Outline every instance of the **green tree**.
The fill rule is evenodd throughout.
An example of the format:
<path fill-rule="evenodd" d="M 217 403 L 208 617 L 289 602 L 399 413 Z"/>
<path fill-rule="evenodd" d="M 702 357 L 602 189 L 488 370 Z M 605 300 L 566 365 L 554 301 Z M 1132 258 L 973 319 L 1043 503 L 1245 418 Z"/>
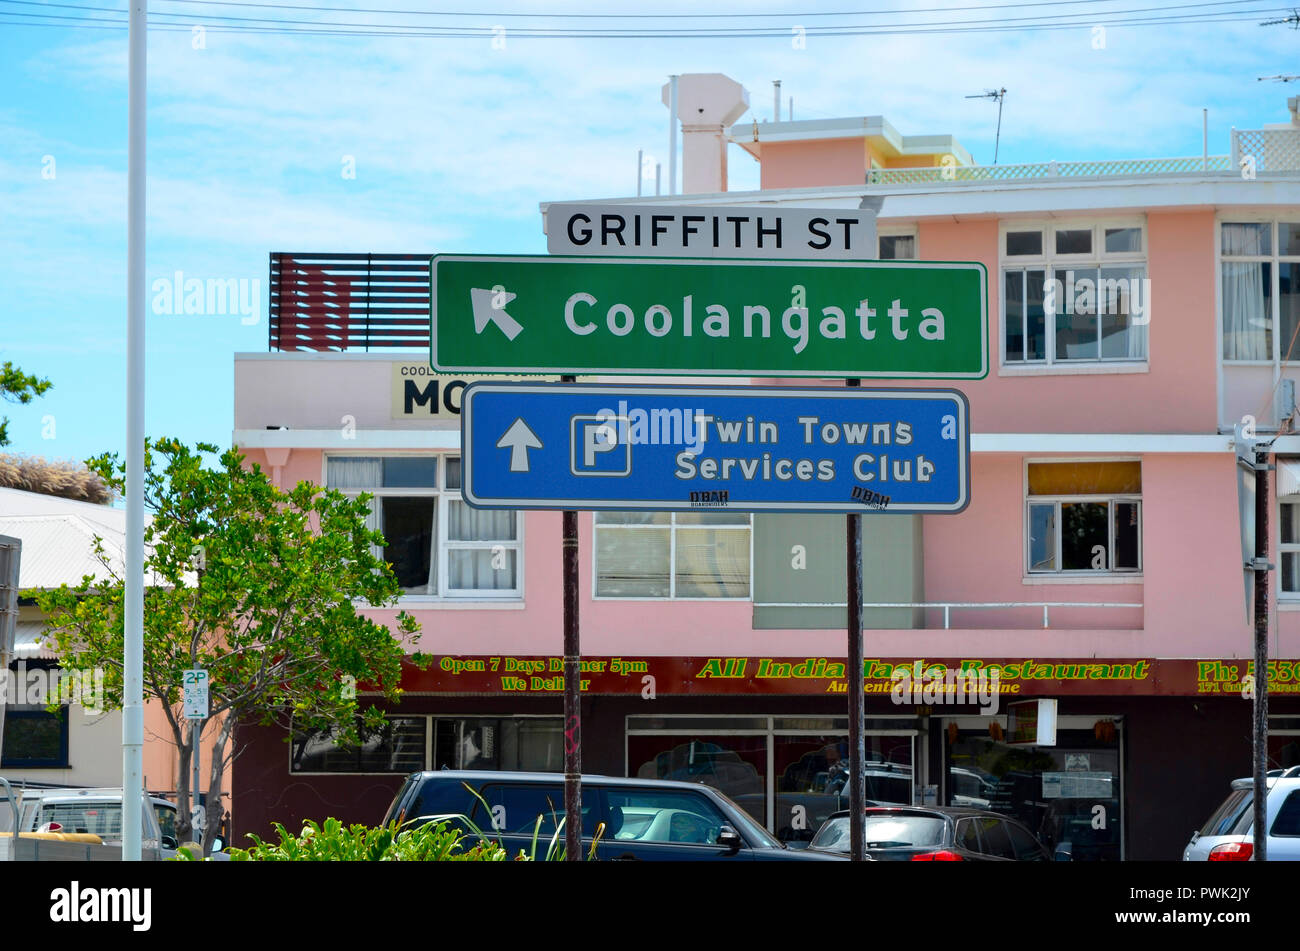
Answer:
<path fill-rule="evenodd" d="M 145 531 L 144 696 L 162 703 L 178 754 L 178 837 L 185 842 L 191 835 L 188 811 L 193 733 L 209 722 L 182 718 L 182 671 L 199 666 L 209 671 L 210 718 L 219 720 L 205 761 L 209 769 L 203 848 L 208 852 L 220 822 L 223 767 L 239 753 L 240 723 L 278 724 L 291 729 L 334 729 L 341 742 L 357 742 L 359 731 L 382 726 L 383 714 L 374 705 L 358 710 L 356 682 L 390 702 L 398 700 L 402 660 L 409 651 L 418 665 L 426 660 L 411 650 L 420 636 L 417 622 L 400 611 L 392 627 L 358 614 L 356 605 L 393 605 L 401 591 L 389 565 L 372 554 L 383 536 L 366 528 L 368 497 L 351 498 L 303 481 L 287 492 L 275 487 L 257 464 L 248 469 L 238 451 L 227 450 L 208 466 L 218 447 L 200 442 L 193 451 L 172 438 L 146 444 L 144 499 L 153 516 Z M 104 670 L 106 709 L 122 708 L 124 583 L 96 540 L 104 573 L 37 596 L 50 621 L 48 639 L 67 670 Z M 125 464 L 107 453 L 86 463 L 110 485 L 125 495 Z"/>
<path fill-rule="evenodd" d="M 24 373 L 9 361 L 5 361 L 0 367 L 0 396 L 10 402 L 28 404 L 35 397 L 43 395 L 52 386 L 51 382 Z M 0 417 L 0 447 L 9 444 L 7 429 L 8 417 Z"/>

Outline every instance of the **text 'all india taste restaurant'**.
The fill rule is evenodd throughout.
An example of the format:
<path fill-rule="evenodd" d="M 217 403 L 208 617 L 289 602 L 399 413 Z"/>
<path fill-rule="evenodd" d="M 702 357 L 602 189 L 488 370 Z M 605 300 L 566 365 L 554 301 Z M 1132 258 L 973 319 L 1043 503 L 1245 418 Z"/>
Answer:
<path fill-rule="evenodd" d="M 1179 656 L 1176 636 L 1153 637 L 1153 602 L 1112 608 L 995 606 L 1019 601 L 1024 495 L 998 476 L 999 454 L 972 455 L 970 507 L 960 515 L 863 517 L 867 798 L 872 802 L 965 805 L 1021 818 L 1050 847 L 1077 860 L 1172 859 L 1237 778 L 1250 772 L 1250 703 L 1242 698 L 1249 642 L 1200 657 Z M 244 724 L 246 748 L 233 767 L 235 836 L 331 815 L 347 822 L 379 822 L 404 775 L 419 769 L 534 770 L 563 772 L 561 519 L 559 512 L 474 509 L 463 501 L 459 401 L 469 377 L 436 376 L 425 361 L 351 352 L 273 352 L 235 356 L 236 445 L 284 488 L 303 480 L 372 497 L 372 519 L 404 591 L 400 606 L 420 621 L 429 667 L 408 669 L 385 730 L 348 749 L 328 737 Z M 829 813 L 847 806 L 848 719 L 845 659 L 845 518 L 841 516 L 723 511 L 579 513 L 583 772 L 704 782 L 725 792 L 782 840 L 806 843 Z M 1289 693 L 1300 671 L 1274 671 L 1270 753 L 1277 766 L 1299 763 L 1300 711 Z M 935 602 L 968 603 L 958 571 L 988 585 L 987 610 L 923 608 Z M 398 608 L 370 612 L 390 619 Z"/>

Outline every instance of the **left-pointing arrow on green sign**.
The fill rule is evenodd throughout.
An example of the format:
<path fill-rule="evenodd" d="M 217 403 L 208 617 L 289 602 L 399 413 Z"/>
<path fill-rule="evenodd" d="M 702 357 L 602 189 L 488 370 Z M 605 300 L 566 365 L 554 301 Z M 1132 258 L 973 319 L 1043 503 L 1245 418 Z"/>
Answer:
<path fill-rule="evenodd" d="M 498 286 L 491 289 L 471 288 L 470 295 L 475 333 L 481 335 L 489 323 L 495 324 L 504 334 L 508 340 L 513 341 L 523 329 L 522 325 L 507 313 L 503 308 L 518 296 Z"/>

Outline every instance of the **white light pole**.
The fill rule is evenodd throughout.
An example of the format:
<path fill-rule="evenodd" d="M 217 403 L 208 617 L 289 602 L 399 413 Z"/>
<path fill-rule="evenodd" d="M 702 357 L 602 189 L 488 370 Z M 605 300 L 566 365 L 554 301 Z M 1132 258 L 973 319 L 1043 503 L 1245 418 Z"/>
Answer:
<path fill-rule="evenodd" d="M 142 858 L 143 794 L 143 533 L 145 317 L 145 225 L 147 0 L 131 0 L 129 15 L 128 160 L 128 251 L 127 430 L 126 569 L 124 607 L 123 728 L 123 830 L 122 861 L 138 861 Z"/>

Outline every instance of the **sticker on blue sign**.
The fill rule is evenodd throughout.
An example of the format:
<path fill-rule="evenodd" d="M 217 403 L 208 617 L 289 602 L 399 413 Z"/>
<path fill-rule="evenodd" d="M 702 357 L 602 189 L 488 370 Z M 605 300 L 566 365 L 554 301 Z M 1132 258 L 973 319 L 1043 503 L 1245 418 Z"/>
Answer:
<path fill-rule="evenodd" d="M 723 509 L 741 512 L 785 511 L 932 514 L 961 512 L 969 503 L 969 405 L 963 393 L 949 388 L 806 388 L 735 386 L 635 386 L 483 382 L 469 385 L 462 400 L 463 498 L 470 506 L 485 508 L 679 511 Z"/>

